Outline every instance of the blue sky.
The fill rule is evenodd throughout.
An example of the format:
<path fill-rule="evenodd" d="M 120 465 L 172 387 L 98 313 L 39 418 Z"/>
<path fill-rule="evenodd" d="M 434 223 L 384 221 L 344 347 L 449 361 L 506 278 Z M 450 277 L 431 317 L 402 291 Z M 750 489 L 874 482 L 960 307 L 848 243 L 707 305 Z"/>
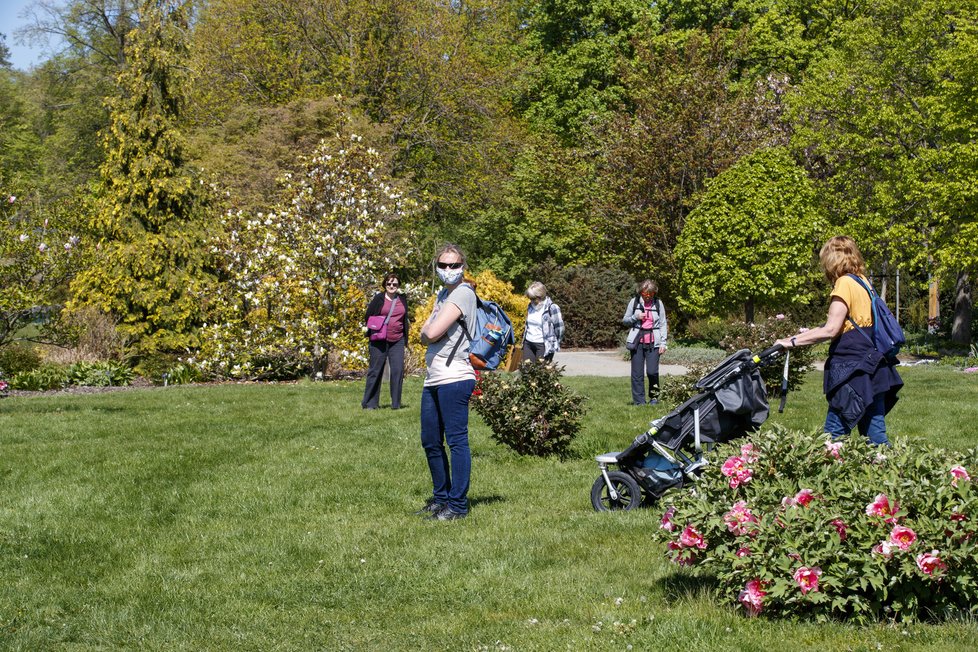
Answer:
<path fill-rule="evenodd" d="M 6 35 L 6 43 L 11 52 L 11 61 L 16 69 L 25 70 L 43 60 L 41 47 L 32 47 L 25 45 L 19 45 L 15 43 L 14 31 L 25 24 L 25 20 L 19 16 L 35 0 L 0 0 L 0 32 Z"/>

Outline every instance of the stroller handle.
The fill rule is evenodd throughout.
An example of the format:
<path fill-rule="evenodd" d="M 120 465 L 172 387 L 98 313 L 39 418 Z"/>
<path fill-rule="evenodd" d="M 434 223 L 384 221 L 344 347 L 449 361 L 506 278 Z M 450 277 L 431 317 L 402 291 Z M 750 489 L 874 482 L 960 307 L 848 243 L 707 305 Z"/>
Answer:
<path fill-rule="evenodd" d="M 774 344 L 774 345 L 764 350 L 757 355 L 763 362 L 773 357 L 777 354 L 784 351 L 784 346 L 780 344 Z"/>

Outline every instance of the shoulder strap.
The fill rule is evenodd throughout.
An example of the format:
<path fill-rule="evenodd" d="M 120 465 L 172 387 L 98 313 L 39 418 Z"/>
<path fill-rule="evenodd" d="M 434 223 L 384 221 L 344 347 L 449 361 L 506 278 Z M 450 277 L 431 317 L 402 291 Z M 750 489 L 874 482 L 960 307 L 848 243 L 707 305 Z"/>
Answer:
<path fill-rule="evenodd" d="M 853 326 L 857 330 L 873 345 L 874 349 L 878 349 L 875 342 L 875 334 L 877 327 L 877 313 L 876 302 L 877 298 L 874 291 L 860 278 L 857 275 L 849 273 L 847 275 L 856 281 L 869 294 L 871 305 L 871 311 L 872 327 L 874 331 L 874 337 L 870 338 L 852 318 L 847 312 L 847 319 Z"/>
<path fill-rule="evenodd" d="M 398 300 L 398 298 L 396 295 L 392 300 L 390 309 L 384 321 L 384 326 L 388 323 L 392 316 L 395 305 Z"/>
<path fill-rule="evenodd" d="M 446 367 L 450 365 L 460 347 L 463 338 L 460 337 L 456 342 L 446 362 Z M 459 320 L 461 324 L 464 334 L 469 341 L 473 341 L 473 337 L 469 332 L 466 323 L 465 315 L 463 313 Z M 476 307 L 477 311 L 481 307 L 482 302 L 476 294 Z"/>

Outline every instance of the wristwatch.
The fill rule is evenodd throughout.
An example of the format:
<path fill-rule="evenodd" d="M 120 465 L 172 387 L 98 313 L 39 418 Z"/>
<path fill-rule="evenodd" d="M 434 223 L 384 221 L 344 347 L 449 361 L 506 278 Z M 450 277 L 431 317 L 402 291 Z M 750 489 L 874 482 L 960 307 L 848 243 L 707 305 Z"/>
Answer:
<path fill-rule="evenodd" d="M 797 346 L 796 341 L 796 336 L 795 338 L 794 336 L 790 338 L 790 343 L 791 341 L 792 348 L 794 348 Z"/>

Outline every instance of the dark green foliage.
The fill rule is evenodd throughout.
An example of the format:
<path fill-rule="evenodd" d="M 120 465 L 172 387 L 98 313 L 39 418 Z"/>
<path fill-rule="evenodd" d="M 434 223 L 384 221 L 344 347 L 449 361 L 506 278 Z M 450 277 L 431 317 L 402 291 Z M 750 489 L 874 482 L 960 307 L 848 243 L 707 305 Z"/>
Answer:
<path fill-rule="evenodd" d="M 41 366 L 42 360 L 37 348 L 29 344 L 19 343 L 13 343 L 0 349 L 0 376 L 11 377 L 17 374 L 34 370 Z"/>
<path fill-rule="evenodd" d="M 532 277 L 547 286 L 549 295 L 561 308 L 566 327 L 566 333 L 562 347 L 614 348 L 618 345 L 619 334 L 622 328 L 621 319 L 629 300 L 635 293 L 635 281 L 630 275 L 620 270 L 601 267 L 585 267 L 581 266 L 559 267 L 549 262 L 536 268 Z"/>
<path fill-rule="evenodd" d="M 789 316 L 777 315 L 758 320 L 750 324 L 735 322 L 730 324 L 726 335 L 721 342 L 721 346 L 731 353 L 745 348 L 757 353 L 773 345 L 776 340 L 797 334 L 801 325 Z M 791 349 L 789 363 L 789 391 L 794 391 L 800 388 L 806 377 L 806 373 L 814 361 L 815 347 L 808 346 Z M 764 379 L 770 397 L 778 396 L 782 382 L 783 366 L 783 363 L 762 368 L 761 374 Z"/>
<path fill-rule="evenodd" d="M 538 362 L 522 363 L 518 374 L 482 373 L 478 387 L 481 393 L 473 396 L 472 406 L 490 428 L 494 439 L 522 455 L 567 457 L 574 438 L 581 428 L 586 398 L 574 392 L 561 383 L 562 368 L 557 365 Z"/>

